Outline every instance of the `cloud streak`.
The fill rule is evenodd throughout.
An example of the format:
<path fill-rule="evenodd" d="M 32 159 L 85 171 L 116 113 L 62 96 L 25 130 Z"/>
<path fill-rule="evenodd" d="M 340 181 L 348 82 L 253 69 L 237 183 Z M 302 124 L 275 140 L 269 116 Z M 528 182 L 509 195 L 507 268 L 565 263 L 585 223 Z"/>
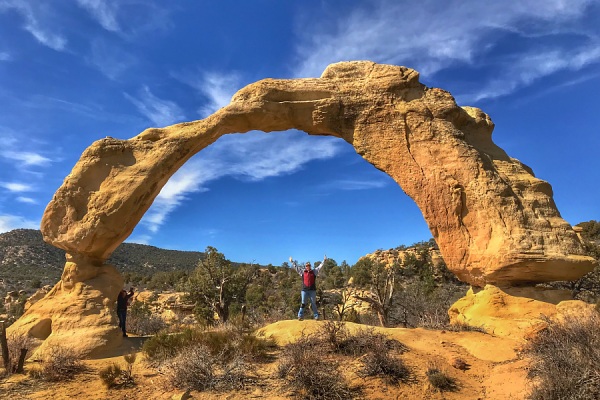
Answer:
<path fill-rule="evenodd" d="M 50 164 L 52 160 L 37 153 L 25 151 L 3 150 L 5 151 L 0 151 L 0 156 L 8 160 L 19 161 L 21 167 L 40 166 L 46 166 Z"/>
<path fill-rule="evenodd" d="M 227 105 L 236 91 L 240 89 L 242 80 L 240 74 L 233 72 L 226 73 L 213 71 L 203 71 L 196 73 L 171 73 L 172 77 L 189 86 L 201 94 L 206 98 L 206 102 L 199 108 L 198 112 L 203 119 L 219 109 Z"/>
<path fill-rule="evenodd" d="M 164 100 L 157 97 L 152 93 L 146 85 L 139 92 L 137 97 L 132 96 L 125 92 L 124 95 L 129 101 L 133 103 L 140 113 L 159 127 L 165 126 L 184 121 L 185 117 L 179 106 L 175 103 L 169 100 Z"/>
<path fill-rule="evenodd" d="M 595 1 L 587 0 L 561 1 L 524 0 L 519 2 L 482 2 L 475 0 L 467 0 L 444 2 L 428 0 L 420 2 L 398 2 L 390 0 L 379 0 L 341 15 L 335 24 L 320 24 L 311 16 L 311 25 L 326 28 L 311 32 L 304 29 L 298 33 L 302 39 L 297 48 L 298 67 L 293 70 L 294 76 L 301 77 L 319 76 L 328 64 L 341 61 L 369 59 L 377 62 L 411 66 L 426 76 L 431 76 L 442 70 L 456 66 L 493 67 L 486 58 L 487 51 L 501 42 L 509 32 L 524 36 L 544 38 L 563 34 L 576 41 L 576 49 L 572 48 L 574 42 L 567 43 L 558 40 L 545 44 L 547 54 L 560 53 L 568 49 L 580 60 L 554 65 L 546 64 L 545 70 L 532 62 L 517 63 L 513 68 L 518 77 L 515 81 L 506 73 L 502 81 L 507 83 L 507 90 L 496 93 L 492 91 L 480 98 L 504 95 L 544 76 L 568 69 L 578 69 L 598 61 L 594 49 L 588 49 L 590 41 L 597 44 L 597 29 L 578 26 L 577 22 L 583 19 L 587 9 Z M 511 49 L 504 57 L 500 64 L 516 59 L 530 59 L 539 52 L 538 45 L 523 49 Z"/>
<path fill-rule="evenodd" d="M 39 229 L 39 222 L 37 221 L 30 220 L 21 216 L 4 214 L 0 214 L 0 233 L 2 233 L 21 228 L 26 229 Z"/>
<path fill-rule="evenodd" d="M 339 153 L 343 147 L 340 141 L 332 138 L 323 138 L 315 140 L 300 132 L 292 131 L 280 134 L 268 134 L 253 132 L 243 135 L 229 135 L 221 138 L 214 144 L 186 163 L 167 183 L 141 222 L 145 226 L 155 234 L 171 212 L 189 198 L 190 194 L 209 190 L 208 183 L 227 176 L 240 180 L 259 181 L 272 177 L 292 174 L 300 169 L 308 162 L 330 158 Z"/>
<path fill-rule="evenodd" d="M 20 14 L 24 20 L 23 28 L 27 31 L 40 43 L 48 47 L 58 51 L 62 51 L 66 49 L 67 39 L 60 34 L 52 32 L 47 25 L 47 21 L 52 20 L 51 10 L 45 3 L 37 1 L 17 0 L 0 0 L 0 12 L 8 10 L 13 10 Z"/>
<path fill-rule="evenodd" d="M 28 184 L 16 182 L 0 182 L 0 186 L 11 192 L 19 193 L 24 192 L 29 192 L 34 191 L 34 187 Z"/>
<path fill-rule="evenodd" d="M 112 32 L 117 32 L 121 30 L 117 18 L 117 3 L 111 1 L 101 0 L 77 0 L 78 5 L 88 11 L 94 19 L 96 19 L 101 26 L 105 29 Z"/>

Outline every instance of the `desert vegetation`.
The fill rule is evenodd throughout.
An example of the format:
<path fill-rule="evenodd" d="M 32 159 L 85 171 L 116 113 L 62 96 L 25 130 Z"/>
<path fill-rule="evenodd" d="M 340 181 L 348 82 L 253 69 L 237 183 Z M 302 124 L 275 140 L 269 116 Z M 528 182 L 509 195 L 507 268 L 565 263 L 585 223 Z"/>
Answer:
<path fill-rule="evenodd" d="M 93 375 L 108 391 L 125 390 L 136 386 L 140 381 L 133 371 L 135 361 L 143 363 L 146 370 L 156 371 L 170 388 L 218 393 L 254 390 L 266 379 L 283 396 L 306 399 L 339 398 L 364 398 L 366 389 L 362 382 L 378 382 L 380 389 L 424 385 L 437 392 L 461 392 L 463 386 L 457 372 L 470 370 L 469 362 L 457 356 L 446 362 L 432 362 L 418 366 L 406 361 L 409 347 L 379 331 L 375 327 L 425 328 L 446 332 L 474 329 L 449 324 L 447 309 L 467 291 L 467 286 L 456 280 L 442 261 L 432 259 L 436 245 L 432 240 L 394 249 L 401 255 L 393 260 L 374 257 L 361 258 L 354 266 L 328 258 L 318 279 L 318 308 L 324 321 L 318 323 L 318 329 L 305 332 L 288 344 L 279 346 L 270 338 L 258 335 L 256 329 L 277 321 L 294 319 L 299 305 L 300 279 L 288 264 L 263 266 L 231 262 L 215 248 L 209 246 L 198 258 L 194 268 L 165 270 L 143 276 L 133 272 L 126 273 L 127 284 L 154 289 L 154 295 L 132 302 L 128 315 L 128 332 L 145 337 L 141 360 L 134 351 L 96 370 Z M 576 399 L 591 398 L 600 391 L 599 316 L 594 314 L 588 318 L 566 319 L 559 322 L 547 320 L 548 327 L 528 343 L 522 355 L 530 360 L 531 399 Z M 4 365 L 4 375 L 27 373 L 30 379 L 41 382 L 66 382 L 87 370 L 86 363 L 66 348 L 53 348 L 36 363 L 23 365 L 22 354 L 33 347 L 28 338 L 7 337 L 8 358 Z M 169 322 L 158 313 L 158 293 L 162 292 L 177 292 L 189 312 L 184 324 L 182 314 Z M 581 299 L 598 302 L 600 273 L 594 271 L 575 283 L 555 283 L 550 286 L 570 288 Z M 583 223 L 581 235 L 586 239 L 590 254 L 600 255 L 600 222 Z M 21 314 L 27 297 L 23 294 L 9 309 L 13 319 Z M 362 328 L 349 330 L 347 322 L 362 324 Z M 46 281 L 39 279 L 29 284 L 31 290 Z"/>

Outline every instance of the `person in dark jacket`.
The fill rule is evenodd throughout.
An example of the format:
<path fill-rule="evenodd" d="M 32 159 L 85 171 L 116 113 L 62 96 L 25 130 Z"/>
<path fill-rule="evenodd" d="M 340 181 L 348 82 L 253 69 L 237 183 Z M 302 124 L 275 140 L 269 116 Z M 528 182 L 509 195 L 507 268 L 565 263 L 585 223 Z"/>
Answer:
<path fill-rule="evenodd" d="M 319 315 L 316 304 L 316 277 L 327 259 L 326 254 L 322 263 L 314 269 L 311 269 L 311 265 L 308 261 L 303 268 L 297 264 L 297 263 L 291 256 L 289 259 L 292 265 L 302 278 L 301 305 L 298 314 L 298 320 L 303 320 L 304 314 L 304 310 L 307 305 L 307 301 L 310 300 L 313 313 L 314 319 L 318 321 Z"/>
<path fill-rule="evenodd" d="M 134 295 L 134 289 L 132 287 L 128 293 L 124 289 L 120 291 L 117 300 L 117 313 L 119 321 L 119 326 L 123 333 L 123 337 L 129 337 L 126 333 L 126 316 L 130 298 Z"/>

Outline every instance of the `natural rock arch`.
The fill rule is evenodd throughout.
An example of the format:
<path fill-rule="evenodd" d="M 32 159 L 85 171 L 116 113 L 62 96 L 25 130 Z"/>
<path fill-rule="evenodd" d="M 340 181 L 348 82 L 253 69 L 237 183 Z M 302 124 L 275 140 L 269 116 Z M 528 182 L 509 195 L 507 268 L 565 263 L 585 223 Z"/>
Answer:
<path fill-rule="evenodd" d="M 83 154 L 46 209 L 41 226 L 45 241 L 67 251 L 67 263 L 61 280 L 43 301 L 31 308 L 14 329 L 28 331 L 47 318 L 48 312 L 57 312 L 50 298 L 67 297 L 87 311 L 81 315 L 63 316 L 52 321 L 52 332 L 48 338 L 57 341 L 67 330 L 90 328 L 106 332 L 95 340 L 107 345 L 109 333 L 116 337 L 110 311 L 123 282 L 116 270 L 104 262 L 119 244 L 127 238 L 167 181 L 187 160 L 225 134 L 261 130 L 266 132 L 299 129 L 311 135 L 326 135 L 339 137 L 350 143 L 363 158 L 393 178 L 420 208 L 448 266 L 460 279 L 480 287 L 486 283 L 505 284 L 577 279 L 594 267 L 593 259 L 585 256 L 582 244 L 568 223 L 562 219 L 554 203 L 550 184 L 536 178 L 528 167 L 509 156 L 491 141 L 493 122 L 480 109 L 458 106 L 448 92 L 420 84 L 417 71 L 404 67 L 363 62 L 344 62 L 330 65 L 320 78 L 284 80 L 266 79 L 247 86 L 234 95 L 230 104 L 203 120 L 150 129 L 129 140 L 106 138 L 93 143 Z"/>

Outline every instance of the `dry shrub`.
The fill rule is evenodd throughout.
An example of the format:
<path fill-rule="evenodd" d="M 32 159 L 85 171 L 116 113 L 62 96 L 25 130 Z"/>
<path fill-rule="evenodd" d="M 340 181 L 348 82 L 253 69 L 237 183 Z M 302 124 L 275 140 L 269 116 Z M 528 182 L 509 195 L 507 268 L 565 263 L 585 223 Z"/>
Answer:
<path fill-rule="evenodd" d="M 149 306 L 145 303 L 141 302 L 135 302 L 130 308 L 127 315 L 127 331 L 142 336 L 153 335 L 165 329 L 167 325 L 163 318 L 152 313 Z"/>
<path fill-rule="evenodd" d="M 70 349 L 65 347 L 56 345 L 49 348 L 45 354 L 40 367 L 31 371 L 31 375 L 37 378 L 53 382 L 73 379 L 77 374 L 84 371 L 85 367 L 78 355 Z"/>
<path fill-rule="evenodd" d="M 208 346 L 202 344 L 188 347 L 177 356 L 165 364 L 164 371 L 170 383 L 177 387 L 201 391 L 206 390 L 230 390 L 241 389 L 249 379 L 246 374 L 253 369 L 246 363 L 242 357 L 230 354 L 226 357 L 223 355 L 214 355 Z"/>
<path fill-rule="evenodd" d="M 29 336 L 25 335 L 17 335 L 13 333 L 7 337 L 7 342 L 9 354 L 8 367 L 7 371 L 5 369 L 5 374 L 9 375 L 14 373 L 23 372 L 18 370 L 19 366 L 19 360 L 21 356 L 22 349 L 28 350 L 33 347 L 33 340 Z"/>
<path fill-rule="evenodd" d="M 218 356 L 227 362 L 230 358 L 242 356 L 247 361 L 261 361 L 269 358 L 269 352 L 276 347 L 275 342 L 271 339 L 261 338 L 251 334 L 232 329 L 224 329 L 208 331 L 193 329 L 186 329 L 182 332 L 174 334 L 161 333 L 148 340 L 144 343 L 143 350 L 149 361 L 160 362 L 177 356 L 182 350 L 192 346 L 205 346 L 212 356 Z"/>
<path fill-rule="evenodd" d="M 443 329 L 448 331 L 455 332 L 465 332 L 469 331 L 472 332 L 476 332 L 487 333 L 484 327 L 482 326 L 476 327 L 478 326 L 472 326 L 464 322 L 454 322 L 456 323 L 449 324 L 445 327 Z"/>
<path fill-rule="evenodd" d="M 202 330 L 187 328 L 181 332 L 172 334 L 166 332 L 162 332 L 145 341 L 143 345 L 142 350 L 145 354 L 148 361 L 155 363 L 159 363 L 171 358 L 175 357 L 185 348 L 199 341 L 204 332 Z"/>
<path fill-rule="evenodd" d="M 436 389 L 441 392 L 446 391 L 454 391 L 458 390 L 458 386 L 456 380 L 448 375 L 441 367 L 435 364 L 431 364 L 428 368 L 426 375 L 430 384 Z"/>
<path fill-rule="evenodd" d="M 107 388 L 124 387 L 130 386 L 135 384 L 132 371 L 134 363 L 137 357 L 136 353 L 132 352 L 123 356 L 126 363 L 126 369 L 122 369 L 120 365 L 116 363 L 113 363 L 99 371 L 99 376 Z"/>
<path fill-rule="evenodd" d="M 99 375 L 102 381 L 108 389 L 118 385 L 117 380 L 122 375 L 123 371 L 120 366 L 116 363 L 112 363 L 99 371 Z"/>
<path fill-rule="evenodd" d="M 288 387 L 296 391 L 297 397 L 308 399 L 348 399 L 354 397 L 354 393 L 344 379 L 339 369 L 339 362 L 327 359 L 323 351 L 323 347 L 318 345 L 318 340 L 314 335 L 303 335 L 294 343 L 288 344 L 283 350 L 277 372 L 278 377 L 286 380 Z"/>
<path fill-rule="evenodd" d="M 596 399 L 600 391 L 600 317 L 599 313 L 594 313 L 587 318 L 567 317 L 561 322 L 546 319 L 547 328 L 539 332 L 537 336 L 530 341 L 524 351 L 531 359 L 531 366 L 529 372 L 529 377 L 534 379 L 534 387 L 530 395 L 530 399 L 542 399 L 546 400 L 559 399 Z"/>
<path fill-rule="evenodd" d="M 351 335 L 344 322 L 326 321 L 322 326 L 319 333 L 316 336 L 323 339 L 333 352 L 353 356 L 359 356 L 374 351 L 383 351 L 388 352 L 394 350 L 402 353 L 408 350 L 406 346 L 394 339 L 390 339 L 385 335 L 381 333 L 376 333 L 374 328 L 359 329 Z"/>
<path fill-rule="evenodd" d="M 406 383 L 411 380 L 412 374 L 410 370 L 398 356 L 392 355 L 385 339 L 379 336 L 375 336 L 367 353 L 361 359 L 362 367 L 358 375 L 362 377 L 373 376 L 380 376 L 390 384 Z"/>

